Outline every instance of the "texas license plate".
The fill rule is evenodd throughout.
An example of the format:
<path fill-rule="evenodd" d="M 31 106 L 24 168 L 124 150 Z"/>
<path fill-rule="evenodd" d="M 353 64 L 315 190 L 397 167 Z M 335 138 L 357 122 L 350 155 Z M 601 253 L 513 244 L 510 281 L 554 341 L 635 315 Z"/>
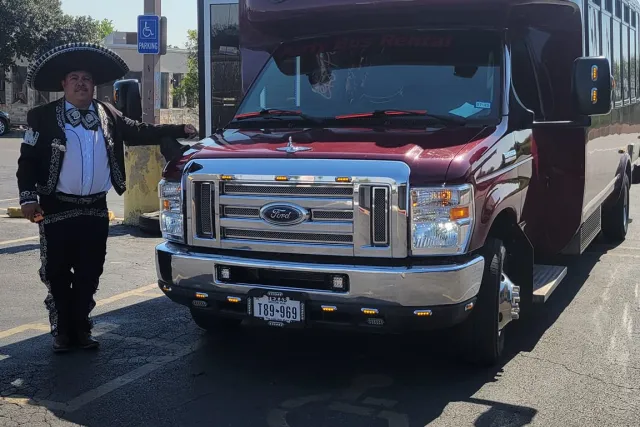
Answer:
<path fill-rule="evenodd" d="M 302 323 L 304 320 L 304 302 L 300 299 L 296 299 L 291 296 L 275 291 L 271 291 L 261 295 L 257 295 L 253 297 L 251 303 L 250 314 L 255 318 L 266 322 L 272 326 L 288 326 Z"/>

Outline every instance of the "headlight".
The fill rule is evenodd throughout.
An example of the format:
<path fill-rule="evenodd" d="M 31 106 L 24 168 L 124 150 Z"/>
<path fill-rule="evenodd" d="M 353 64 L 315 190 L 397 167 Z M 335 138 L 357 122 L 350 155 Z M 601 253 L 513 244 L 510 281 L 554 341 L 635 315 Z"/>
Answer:
<path fill-rule="evenodd" d="M 159 185 L 160 211 L 160 226 L 163 238 L 167 240 L 179 242 L 184 242 L 184 235 L 182 207 L 182 190 L 180 182 L 170 182 L 162 180 Z"/>
<path fill-rule="evenodd" d="M 413 255 L 452 255 L 464 253 L 467 249 L 468 243 L 473 226 L 474 212 L 473 188 L 470 184 L 458 186 L 435 188 L 416 188 L 411 190 L 411 219 L 412 243 L 411 247 Z"/>

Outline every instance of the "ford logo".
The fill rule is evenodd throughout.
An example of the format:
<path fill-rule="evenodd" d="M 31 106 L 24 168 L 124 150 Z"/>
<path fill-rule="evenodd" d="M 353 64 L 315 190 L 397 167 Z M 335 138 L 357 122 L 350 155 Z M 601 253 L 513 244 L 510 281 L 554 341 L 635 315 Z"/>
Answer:
<path fill-rule="evenodd" d="M 260 217 L 265 221 L 274 225 L 289 226 L 298 224 L 303 222 L 308 219 L 309 213 L 305 209 L 291 204 L 270 204 L 263 207 L 260 211 Z"/>

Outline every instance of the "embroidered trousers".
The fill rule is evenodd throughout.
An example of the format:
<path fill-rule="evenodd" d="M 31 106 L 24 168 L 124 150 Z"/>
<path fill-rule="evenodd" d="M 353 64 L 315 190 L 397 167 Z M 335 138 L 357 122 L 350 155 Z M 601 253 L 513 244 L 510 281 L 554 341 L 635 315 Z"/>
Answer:
<path fill-rule="evenodd" d="M 109 229 L 109 223 L 106 199 L 103 194 L 84 197 L 59 194 L 54 196 L 40 197 L 40 204 L 44 212 L 44 220 L 39 223 L 41 259 L 40 278 L 49 291 L 44 303 L 49 313 L 52 336 L 63 334 L 72 337 L 79 333 L 89 333 L 93 325 L 89 316 L 95 306 L 94 295 L 97 290 L 106 255 L 106 246 Z"/>

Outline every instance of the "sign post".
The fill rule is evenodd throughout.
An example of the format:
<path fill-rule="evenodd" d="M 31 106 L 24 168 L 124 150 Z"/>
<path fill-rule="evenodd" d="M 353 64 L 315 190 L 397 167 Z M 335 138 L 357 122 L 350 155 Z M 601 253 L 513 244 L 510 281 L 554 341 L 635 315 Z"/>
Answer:
<path fill-rule="evenodd" d="M 163 35 L 166 31 L 165 19 L 161 17 L 161 0 L 144 0 L 144 13 L 137 18 L 138 35 L 137 46 L 138 53 L 143 55 L 142 89 L 142 122 L 153 124 L 160 124 L 161 75 L 160 58 L 164 52 L 163 43 L 167 38 Z M 125 213 L 124 222 L 129 225 L 141 226 L 141 215 L 159 211 L 159 203 L 157 188 L 165 162 L 158 146 L 147 146 L 127 147 L 126 165 L 127 185 L 127 190 L 124 195 L 124 201 Z"/>

